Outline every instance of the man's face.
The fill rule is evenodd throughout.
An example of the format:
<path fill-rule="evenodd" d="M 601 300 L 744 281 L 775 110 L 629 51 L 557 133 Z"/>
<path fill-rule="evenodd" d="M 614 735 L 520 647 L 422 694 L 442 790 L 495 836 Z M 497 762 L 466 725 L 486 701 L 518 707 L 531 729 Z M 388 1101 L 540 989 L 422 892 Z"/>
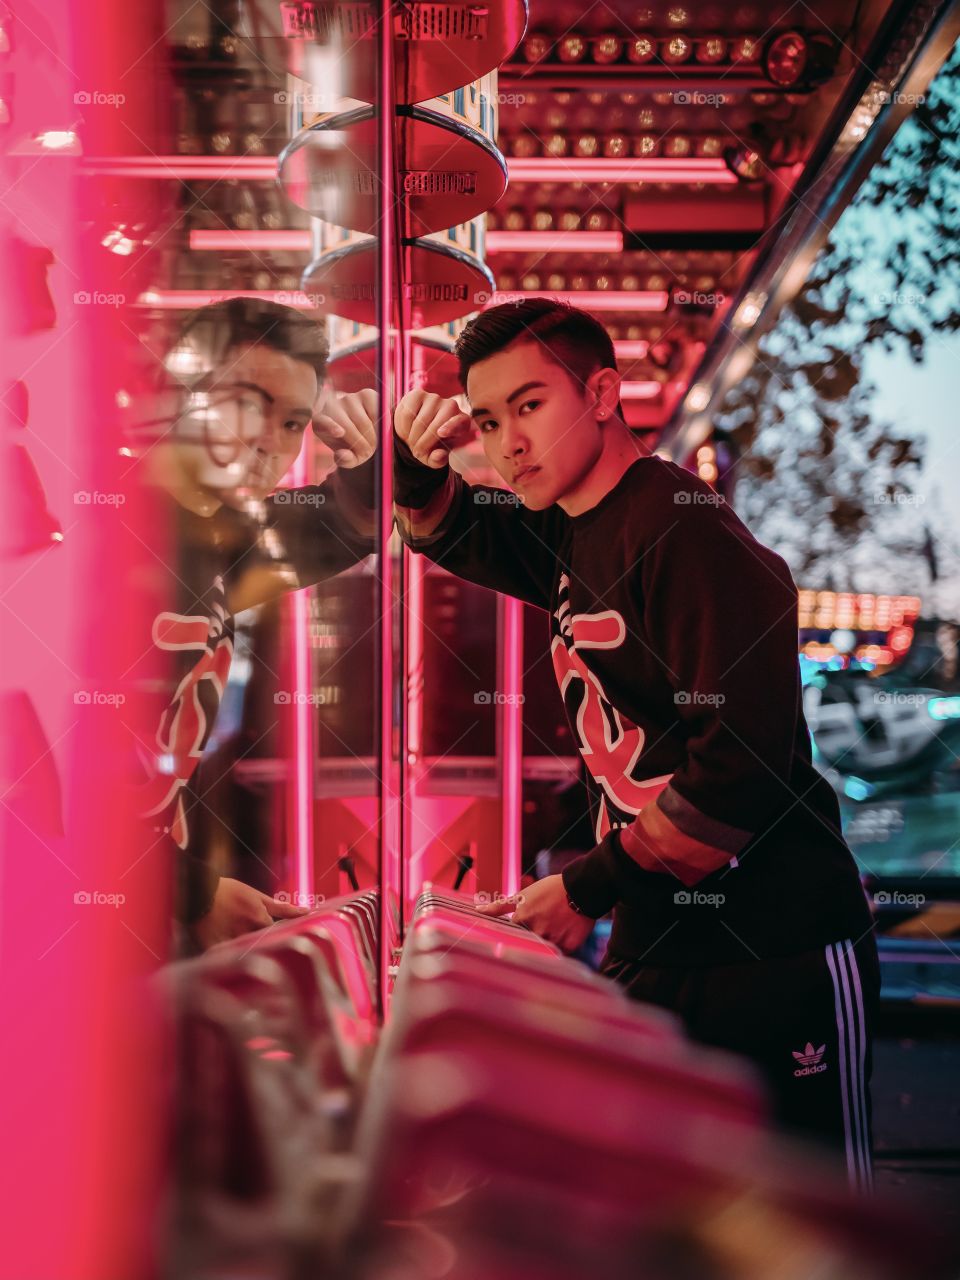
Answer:
<path fill-rule="evenodd" d="M 480 432 L 485 454 L 500 475 L 531 510 L 543 510 L 574 490 L 596 464 L 602 452 L 602 437 L 597 423 L 595 397 L 546 354 L 539 342 L 521 340 L 472 366 L 466 379 L 472 417 Z"/>
<path fill-rule="evenodd" d="M 261 499 L 272 493 L 298 456 L 313 413 L 319 390 L 315 370 L 308 364 L 260 343 L 232 349 L 218 368 L 194 390 L 209 407 L 211 444 L 204 448 L 183 446 L 184 466 L 199 486 L 216 491 L 218 498 L 232 504 L 245 496 Z M 223 460 L 235 464 L 228 474 L 238 473 L 243 477 L 234 485 L 221 488 L 215 483 L 217 467 Z"/>

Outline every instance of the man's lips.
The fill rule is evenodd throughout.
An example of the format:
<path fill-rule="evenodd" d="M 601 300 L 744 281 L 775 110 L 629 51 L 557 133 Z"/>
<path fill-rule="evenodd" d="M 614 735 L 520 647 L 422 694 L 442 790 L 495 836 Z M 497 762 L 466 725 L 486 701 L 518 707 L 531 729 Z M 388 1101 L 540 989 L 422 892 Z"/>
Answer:
<path fill-rule="evenodd" d="M 539 466 L 534 465 L 530 465 L 519 469 L 514 475 L 512 479 L 513 484 L 521 483 L 533 475 L 539 472 Z"/>

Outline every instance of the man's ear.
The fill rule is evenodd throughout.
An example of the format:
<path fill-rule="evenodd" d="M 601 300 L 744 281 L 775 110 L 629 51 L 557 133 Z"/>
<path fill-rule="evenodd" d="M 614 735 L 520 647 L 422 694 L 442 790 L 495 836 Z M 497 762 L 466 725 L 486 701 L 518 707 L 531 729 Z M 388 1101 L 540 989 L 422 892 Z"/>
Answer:
<path fill-rule="evenodd" d="M 587 380 L 587 387 L 594 399 L 598 418 L 610 419 L 616 416 L 620 399 L 621 377 L 615 368 L 606 367 L 595 371 Z"/>

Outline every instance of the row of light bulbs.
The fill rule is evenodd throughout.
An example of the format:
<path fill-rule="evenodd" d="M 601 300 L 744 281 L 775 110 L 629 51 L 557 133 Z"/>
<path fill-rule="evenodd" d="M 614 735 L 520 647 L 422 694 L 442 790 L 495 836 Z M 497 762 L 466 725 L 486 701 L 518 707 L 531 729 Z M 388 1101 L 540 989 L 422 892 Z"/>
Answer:
<path fill-rule="evenodd" d="M 794 29 L 774 34 L 763 41 L 754 36 L 740 36 L 730 40 L 718 35 L 695 37 L 680 33 L 658 38 L 648 34 L 625 36 L 609 33 L 591 37 L 573 32 L 555 41 L 549 36 L 537 33 L 531 35 L 522 45 L 522 58 L 531 65 L 554 62 L 559 65 L 582 63 L 590 58 L 595 65 L 611 65 L 623 61 L 635 65 L 661 63 L 669 67 L 680 67 L 693 61 L 704 67 L 754 65 L 771 84 L 783 89 L 805 86 L 810 88 L 828 78 L 836 62 L 839 45 L 827 32 L 804 33 Z"/>
<path fill-rule="evenodd" d="M 504 154 L 520 158 L 529 158 L 538 156 L 588 158 L 604 157 L 613 159 L 666 157 L 680 159 L 693 157 L 702 158 L 721 158 L 728 143 L 719 135 L 692 136 L 672 133 L 663 137 L 650 133 L 632 135 L 622 131 L 600 134 L 590 131 L 573 133 L 553 132 L 541 137 L 531 131 L 499 138 L 498 144 Z"/>
<path fill-rule="evenodd" d="M 176 100 L 177 124 L 174 147 L 179 155 L 233 155 L 254 156 L 277 153 L 287 142 L 285 108 L 262 95 L 233 92 L 228 86 L 198 88 L 191 96 L 179 91 Z"/>
<path fill-rule="evenodd" d="M 636 124 L 641 128 L 651 128 L 658 122 L 653 106 L 673 107 L 706 105 L 694 98 L 689 90 L 684 91 L 691 102 L 678 101 L 678 89 L 647 89 L 642 91 L 606 89 L 531 89 L 525 86 L 518 105 L 526 106 L 586 104 L 615 110 L 621 107 L 639 107 Z M 779 93 L 764 89 L 748 88 L 736 85 L 713 94 L 711 90 L 711 105 L 727 105 L 739 102 L 747 102 L 757 105 L 773 105 L 778 103 L 799 104 L 807 101 L 808 95 L 803 93 Z M 660 120 L 673 119 L 675 112 L 660 112 Z"/>
<path fill-rule="evenodd" d="M 607 271 L 587 272 L 537 271 L 515 272 L 505 268 L 497 272 L 498 289 L 502 291 L 524 290 L 571 291 L 615 291 L 633 292 L 648 291 L 657 292 L 666 290 L 678 284 L 676 277 L 658 273 L 643 275 L 631 271 L 619 272 Z M 718 287 L 718 279 L 712 275 L 702 275 L 680 282 L 680 291 L 707 298 L 719 298 L 722 292 Z"/>
<path fill-rule="evenodd" d="M 189 184 L 189 196 L 185 202 L 184 224 L 187 231 L 196 229 L 219 230 L 232 229 L 241 231 L 286 229 L 295 221 L 300 222 L 274 183 L 247 182 L 234 179 L 223 179 L 218 181 Z"/>
<path fill-rule="evenodd" d="M 757 36 L 741 36 L 730 40 L 715 34 L 696 38 L 678 33 L 659 38 L 653 35 L 637 34 L 627 37 L 612 32 L 593 36 L 570 32 L 558 40 L 546 33 L 532 33 L 522 42 L 521 55 L 525 62 L 532 64 L 555 60 L 565 64 L 591 61 L 596 65 L 607 65 L 619 62 L 623 57 L 631 64 L 644 64 L 658 57 L 666 63 L 678 64 L 692 60 L 705 65 L 713 65 L 724 62 L 752 64 L 760 60 L 761 42 Z"/>

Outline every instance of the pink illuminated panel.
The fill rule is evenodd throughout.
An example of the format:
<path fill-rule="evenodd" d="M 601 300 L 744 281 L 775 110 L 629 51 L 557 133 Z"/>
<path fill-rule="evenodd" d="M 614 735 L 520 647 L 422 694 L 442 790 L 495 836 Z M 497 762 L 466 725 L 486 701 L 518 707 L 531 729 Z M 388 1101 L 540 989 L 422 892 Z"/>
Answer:
<path fill-rule="evenodd" d="M 0 158 L 4 287 L 0 292 L 0 371 L 3 391 L 0 493 L 4 535 L 0 569 L 0 701 L 3 736 L 0 752 L 0 1014 L 5 1050 L 0 1061 L 0 1121 L 6 1154 L 0 1174 L 0 1273 L 13 1279 L 146 1280 L 153 1276 L 169 1049 L 146 980 L 167 958 L 170 935 L 170 872 L 144 840 L 130 783 L 137 745 L 147 739 L 133 669 L 149 647 L 150 622 L 144 590 L 165 536 L 137 504 L 115 398 L 122 361 L 135 343 L 127 307 L 143 284 L 136 264 L 106 251 L 87 225 L 110 201 L 111 192 L 84 179 L 78 153 L 156 144 L 151 108 L 162 88 L 157 56 L 163 24 L 155 6 L 50 0 L 41 7 L 3 6 L 2 78 L 4 153 Z M 115 93 L 136 64 L 124 107 L 84 108 L 81 94 Z M 153 217 L 151 192 L 141 192 L 144 219 Z M 45 148 L 26 145 L 37 135 L 48 139 Z"/>
<path fill-rule="evenodd" d="M 736 184 L 738 180 L 722 159 L 623 159 L 556 159 L 536 158 L 511 158 L 508 163 L 510 182 L 633 182 L 637 181 L 680 184 L 705 183 L 724 185 Z"/>
<path fill-rule="evenodd" d="M 521 298 L 545 297 L 559 300 L 592 311 L 622 311 L 659 312 L 667 310 L 670 295 L 664 290 L 648 290 L 620 291 L 616 290 L 576 291 L 519 290 L 508 292 L 495 292 L 485 304 L 484 309 Z"/>

